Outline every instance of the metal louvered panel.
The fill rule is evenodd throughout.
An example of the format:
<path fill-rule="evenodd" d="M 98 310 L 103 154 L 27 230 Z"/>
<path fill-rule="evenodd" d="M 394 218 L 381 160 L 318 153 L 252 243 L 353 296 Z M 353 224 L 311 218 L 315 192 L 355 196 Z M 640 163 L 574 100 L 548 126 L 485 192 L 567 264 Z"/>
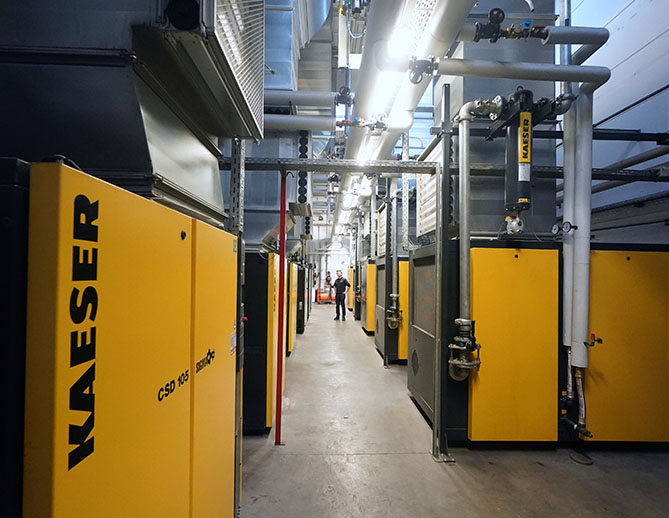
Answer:
<path fill-rule="evenodd" d="M 420 236 L 435 230 L 436 226 L 436 176 L 432 175 L 417 175 L 417 235 Z"/>
<path fill-rule="evenodd" d="M 385 212 L 386 208 L 385 206 L 380 210 L 378 212 L 378 256 L 385 256 L 386 252 L 387 234 L 386 216 Z"/>
<path fill-rule="evenodd" d="M 216 0 L 215 27 L 215 32 L 223 49 L 226 58 L 255 121 L 262 134 L 264 129 L 264 118 L 263 114 L 264 106 L 264 57 L 265 17 L 264 0 Z"/>

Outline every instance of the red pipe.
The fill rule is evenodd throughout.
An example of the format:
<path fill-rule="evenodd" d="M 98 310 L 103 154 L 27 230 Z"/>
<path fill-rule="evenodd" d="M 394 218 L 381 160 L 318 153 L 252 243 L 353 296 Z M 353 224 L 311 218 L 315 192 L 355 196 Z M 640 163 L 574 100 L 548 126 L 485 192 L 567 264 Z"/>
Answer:
<path fill-rule="evenodd" d="M 279 243 L 279 291 L 278 300 L 279 304 L 278 319 L 278 339 L 277 370 L 276 405 L 275 445 L 283 445 L 281 438 L 282 404 L 282 396 L 283 360 L 285 355 L 284 348 L 284 322 L 285 296 L 285 268 L 286 246 L 286 173 L 281 171 L 280 218 Z"/>

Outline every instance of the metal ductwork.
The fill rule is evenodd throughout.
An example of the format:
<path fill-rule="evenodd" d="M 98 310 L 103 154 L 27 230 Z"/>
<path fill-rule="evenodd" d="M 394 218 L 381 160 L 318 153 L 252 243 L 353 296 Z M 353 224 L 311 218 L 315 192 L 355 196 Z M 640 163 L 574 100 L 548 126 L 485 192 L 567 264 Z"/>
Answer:
<path fill-rule="evenodd" d="M 65 155 L 90 173 L 142 195 L 156 198 L 189 213 L 220 221 L 225 217 L 218 161 L 218 137 L 263 137 L 264 0 L 207 0 L 199 2 L 141 0 L 117 7 L 76 0 L 65 6 L 42 0 L 28 0 L 21 2 L 4 2 L 0 7 L 0 94 L 5 102 L 3 113 L 11 123 L 0 129 L 0 154 L 37 162 L 48 155 Z"/>

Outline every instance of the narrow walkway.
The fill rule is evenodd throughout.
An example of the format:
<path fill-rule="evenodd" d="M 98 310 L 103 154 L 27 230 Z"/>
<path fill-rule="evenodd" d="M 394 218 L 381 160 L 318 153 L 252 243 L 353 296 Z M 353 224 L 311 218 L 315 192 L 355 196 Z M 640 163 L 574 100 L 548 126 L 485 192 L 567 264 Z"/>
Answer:
<path fill-rule="evenodd" d="M 283 436 L 286 446 L 274 447 L 273 433 L 268 437 L 244 437 L 242 518 L 336 518 L 361 517 L 424 518 L 454 516 L 490 517 L 521 516 L 548 516 L 666 517 L 669 509 L 669 454 L 654 452 L 595 452 L 593 466 L 579 466 L 569 460 L 568 450 L 482 450 L 455 449 L 456 465 L 436 464 L 430 457 L 431 430 L 410 399 L 406 387 L 406 366 L 393 365 L 386 371 L 370 337 L 365 336 L 357 320 L 333 321 L 334 306 L 316 306 L 287 363 L 287 381 L 284 396 Z"/>

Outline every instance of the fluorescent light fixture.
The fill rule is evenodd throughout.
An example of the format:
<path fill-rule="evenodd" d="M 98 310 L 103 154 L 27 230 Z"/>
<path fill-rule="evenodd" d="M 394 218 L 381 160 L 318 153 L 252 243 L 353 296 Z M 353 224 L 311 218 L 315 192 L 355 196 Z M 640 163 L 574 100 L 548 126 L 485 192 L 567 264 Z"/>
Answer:
<path fill-rule="evenodd" d="M 336 225 L 335 228 L 335 234 L 342 234 L 344 231 L 344 226 L 342 225 Z"/>
<path fill-rule="evenodd" d="M 348 223 L 349 221 L 350 215 L 350 211 L 346 210 L 342 210 L 340 213 L 337 223 L 339 224 L 337 225 L 344 225 Z"/>

